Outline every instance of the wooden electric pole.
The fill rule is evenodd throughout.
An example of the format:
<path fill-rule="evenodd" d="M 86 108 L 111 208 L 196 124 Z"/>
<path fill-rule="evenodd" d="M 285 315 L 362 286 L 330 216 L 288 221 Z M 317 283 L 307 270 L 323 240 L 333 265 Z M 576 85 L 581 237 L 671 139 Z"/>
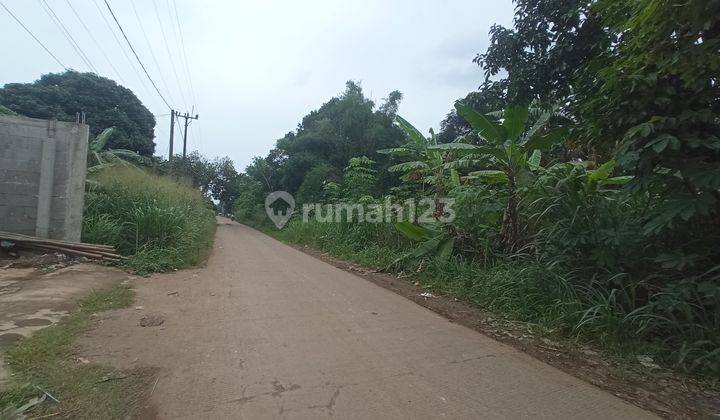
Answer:
<path fill-rule="evenodd" d="M 176 114 L 178 118 L 183 118 L 185 119 L 183 136 L 183 160 L 187 159 L 186 158 L 187 150 L 187 136 L 188 126 L 190 122 L 190 120 L 196 120 L 200 117 L 197 113 L 195 116 L 191 116 L 186 112 L 184 115 Z"/>
<path fill-rule="evenodd" d="M 174 137 L 175 115 L 175 111 L 171 109 L 171 115 L 170 113 L 171 119 L 170 135 L 169 146 L 169 154 L 168 161 L 171 162 L 173 158 L 173 147 Z"/>

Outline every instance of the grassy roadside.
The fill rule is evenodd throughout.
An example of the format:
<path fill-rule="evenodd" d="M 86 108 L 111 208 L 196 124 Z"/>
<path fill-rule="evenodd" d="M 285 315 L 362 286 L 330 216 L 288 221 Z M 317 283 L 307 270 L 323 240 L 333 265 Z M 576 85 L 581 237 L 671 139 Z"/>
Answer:
<path fill-rule="evenodd" d="M 169 271 L 199 264 L 205 259 L 212 245 L 215 229 L 215 216 L 211 203 L 204 199 L 199 190 L 168 177 L 154 175 L 137 168 L 117 166 L 106 169 L 92 176 L 89 190 L 86 195 L 82 237 L 85 242 L 111 245 L 128 258 L 125 266 L 139 274 Z"/>
<path fill-rule="evenodd" d="M 499 262 L 486 265 L 473 264 L 459 260 L 443 261 L 428 259 L 420 261 L 401 260 L 414 246 L 389 225 L 350 225 L 303 223 L 293 220 L 282 230 L 263 224 L 255 226 L 270 236 L 287 243 L 309 246 L 346 261 L 382 271 L 408 276 L 429 291 L 454 297 L 493 313 L 503 319 L 526 322 L 532 326 L 533 332 L 559 339 L 577 338 L 571 327 L 562 328 L 569 323 L 568 313 L 576 313 L 580 308 L 571 291 L 562 285 L 541 266 L 528 261 Z M 625 341 L 611 341 L 606 336 L 602 344 L 604 349 L 616 355 L 626 356 L 632 344 Z"/>
<path fill-rule="evenodd" d="M 458 258 L 442 261 L 430 258 L 420 261 L 398 260 L 412 250 L 413 246 L 389 224 L 362 224 L 306 223 L 293 219 L 281 230 L 262 222 L 251 225 L 284 242 L 309 246 L 346 261 L 388 272 L 410 277 L 428 291 L 453 297 L 492 313 L 499 319 L 527 323 L 533 334 L 572 346 L 591 346 L 619 365 L 640 367 L 639 361 L 683 372 L 674 363 L 674 349 L 651 337 L 637 337 L 627 328 L 625 316 L 615 305 L 613 297 L 600 294 L 583 295 L 560 275 L 537 261 L 528 258 L 508 259 L 479 263 L 474 263 Z M 712 380 L 714 372 L 694 372 L 700 376 Z"/>
<path fill-rule="evenodd" d="M 76 337 L 94 326 L 93 313 L 130 306 L 133 298 L 133 291 L 121 285 L 111 289 L 94 291 L 82 300 L 77 311 L 57 324 L 39 331 L 28 338 L 22 340 L 6 353 L 7 362 L 13 375 L 8 388 L 0 393 L 0 419 L 15 419 L 21 414 L 31 417 L 50 416 L 57 418 L 124 418 L 134 412 L 152 380 L 153 373 L 152 369 L 136 369 L 129 371 L 122 371 L 77 360 L 73 353 L 73 343 Z M 20 413 L 18 409 L 31 402 L 38 402 Z M 53 396 L 59 403 L 52 400 L 44 392 Z"/>

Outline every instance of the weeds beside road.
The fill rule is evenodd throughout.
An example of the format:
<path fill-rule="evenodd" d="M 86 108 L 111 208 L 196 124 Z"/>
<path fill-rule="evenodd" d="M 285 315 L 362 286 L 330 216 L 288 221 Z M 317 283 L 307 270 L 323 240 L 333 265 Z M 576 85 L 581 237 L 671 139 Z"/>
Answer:
<path fill-rule="evenodd" d="M 402 259 L 414 246 L 390 224 L 304 222 L 294 218 L 280 231 L 257 218 L 252 225 L 283 241 L 313 247 L 345 260 L 384 271 L 408 274 L 429 290 L 461 299 L 505 319 L 529 323 L 538 334 L 558 340 L 567 340 L 596 347 L 612 358 L 636 364 L 640 360 L 649 365 L 656 364 L 670 366 L 681 349 L 668 347 L 664 337 L 636 335 L 633 330 L 625 327 L 633 315 L 619 311 L 615 301 L 622 296 L 581 293 L 559 274 L 543 264 L 530 258 L 501 259 L 490 264 L 475 263 L 457 258 L 446 260 L 427 258 L 417 261 Z M 706 376 L 713 377 L 713 372 L 704 372 Z"/>
<path fill-rule="evenodd" d="M 92 178 L 85 200 L 85 211 L 83 223 L 83 241 L 111 245 L 128 257 L 127 267 L 141 274 L 167 271 L 198 264 L 204 260 L 212 244 L 215 228 L 215 219 L 212 205 L 206 201 L 198 190 L 167 177 L 152 175 L 143 170 L 131 167 L 115 166 L 101 172 Z"/>

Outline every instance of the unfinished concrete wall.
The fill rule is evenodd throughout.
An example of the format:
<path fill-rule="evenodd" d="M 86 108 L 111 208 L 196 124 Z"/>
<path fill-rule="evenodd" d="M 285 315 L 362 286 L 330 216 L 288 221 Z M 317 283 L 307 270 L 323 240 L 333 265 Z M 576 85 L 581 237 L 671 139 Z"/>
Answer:
<path fill-rule="evenodd" d="M 47 238 L 79 241 L 81 232 L 89 130 L 88 125 L 12 116 L 0 116 L 0 230 Z"/>

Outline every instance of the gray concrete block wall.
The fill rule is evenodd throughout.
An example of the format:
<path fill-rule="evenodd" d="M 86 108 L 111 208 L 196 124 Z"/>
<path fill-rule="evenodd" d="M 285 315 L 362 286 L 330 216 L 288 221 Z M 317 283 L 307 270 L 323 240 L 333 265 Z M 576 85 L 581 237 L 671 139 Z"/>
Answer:
<path fill-rule="evenodd" d="M 86 164 L 89 130 L 88 125 L 12 116 L 0 116 L 0 230 L 55 239 L 79 241 L 81 232 L 86 170 Z"/>

